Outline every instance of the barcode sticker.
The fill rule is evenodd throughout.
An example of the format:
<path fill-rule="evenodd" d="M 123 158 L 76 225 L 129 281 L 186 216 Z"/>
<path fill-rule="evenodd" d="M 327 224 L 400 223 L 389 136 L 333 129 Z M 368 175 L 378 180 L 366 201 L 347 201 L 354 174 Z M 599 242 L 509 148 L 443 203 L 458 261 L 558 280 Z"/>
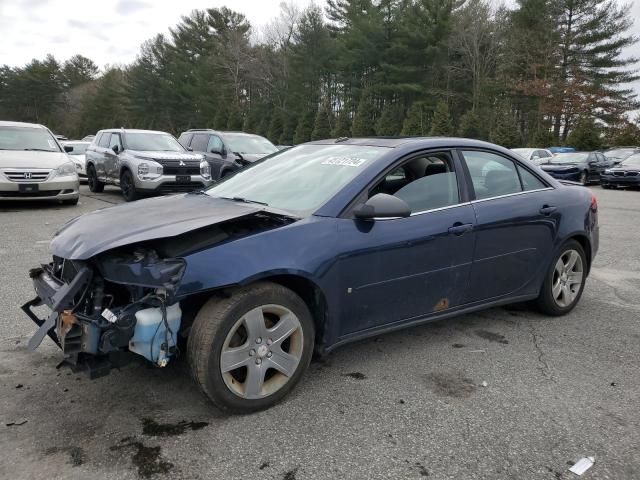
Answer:
<path fill-rule="evenodd" d="M 111 323 L 115 323 L 117 321 L 118 317 L 118 316 L 111 311 L 107 308 L 108 309 L 103 310 L 102 314 L 101 314 L 105 319 Z"/>
<path fill-rule="evenodd" d="M 368 160 L 366 158 L 343 156 L 336 156 L 334 157 L 329 157 L 321 163 L 324 165 L 332 165 L 343 166 L 358 167 Z"/>

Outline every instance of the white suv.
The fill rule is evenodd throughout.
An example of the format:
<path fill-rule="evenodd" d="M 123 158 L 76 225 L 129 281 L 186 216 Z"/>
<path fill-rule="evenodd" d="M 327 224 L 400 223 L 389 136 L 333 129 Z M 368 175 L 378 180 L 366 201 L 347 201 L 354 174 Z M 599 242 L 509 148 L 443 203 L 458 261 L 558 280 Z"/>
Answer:
<path fill-rule="evenodd" d="M 0 200 L 54 200 L 73 205 L 77 204 L 79 197 L 79 179 L 74 165 L 66 153 L 73 151 L 72 147 L 62 147 L 49 129 L 41 125 L 17 122 L 0 121 Z"/>

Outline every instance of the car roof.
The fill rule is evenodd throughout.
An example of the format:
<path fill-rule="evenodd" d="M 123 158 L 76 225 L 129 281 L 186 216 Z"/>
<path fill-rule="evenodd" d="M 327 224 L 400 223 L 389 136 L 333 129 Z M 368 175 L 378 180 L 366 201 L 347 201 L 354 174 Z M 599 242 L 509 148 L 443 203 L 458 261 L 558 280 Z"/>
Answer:
<path fill-rule="evenodd" d="M 117 128 L 113 128 L 111 129 L 107 129 L 101 130 L 101 132 L 120 133 L 118 132 L 133 133 L 140 133 L 161 134 L 168 134 L 167 132 L 151 130 L 139 129 L 131 129 Z"/>
<path fill-rule="evenodd" d="M 0 121 L 0 126 L 18 127 L 37 128 L 46 129 L 46 127 L 40 124 L 28 123 L 24 122 L 4 121 Z"/>
<path fill-rule="evenodd" d="M 211 129 L 189 129 L 181 134 L 192 133 L 211 133 L 223 135 L 228 134 L 254 136 L 262 137 L 261 135 L 254 133 L 245 132 L 241 131 L 226 131 Z"/>
<path fill-rule="evenodd" d="M 446 147 L 488 148 L 495 148 L 496 145 L 483 141 L 456 137 L 373 137 L 351 138 L 342 137 L 344 138 L 331 139 L 308 142 L 307 144 L 327 145 L 328 144 L 340 144 L 366 146 L 377 146 L 381 147 L 394 148 L 402 146 L 412 146 L 417 148 Z"/>

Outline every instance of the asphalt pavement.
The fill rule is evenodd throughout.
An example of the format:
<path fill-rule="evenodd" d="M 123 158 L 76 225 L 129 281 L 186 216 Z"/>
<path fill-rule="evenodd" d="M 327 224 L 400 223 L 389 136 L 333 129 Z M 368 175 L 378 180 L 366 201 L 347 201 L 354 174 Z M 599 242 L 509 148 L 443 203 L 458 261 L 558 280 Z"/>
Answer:
<path fill-rule="evenodd" d="M 594 456 L 595 464 L 581 479 L 640 479 L 640 192 L 594 189 L 600 205 L 601 246 L 581 302 L 569 316 L 551 319 L 522 307 L 492 309 L 367 340 L 336 350 L 325 361 L 314 361 L 300 384 L 284 402 L 266 412 L 245 416 L 225 416 L 210 405 L 191 382 L 184 357 L 162 369 L 132 365 L 95 381 L 56 367 L 62 355 L 48 338 L 36 352 L 27 352 L 26 343 L 36 328 L 18 308 L 34 295 L 27 270 L 49 260 L 48 241 L 58 226 L 77 215 L 122 202 L 117 190 L 108 186 L 103 194 L 90 194 L 85 186 L 77 207 L 41 204 L 1 204 L 0 213 L 0 479 L 241 479 L 250 478 L 292 480 L 319 479 L 578 479 L 567 469 L 581 457 Z"/>

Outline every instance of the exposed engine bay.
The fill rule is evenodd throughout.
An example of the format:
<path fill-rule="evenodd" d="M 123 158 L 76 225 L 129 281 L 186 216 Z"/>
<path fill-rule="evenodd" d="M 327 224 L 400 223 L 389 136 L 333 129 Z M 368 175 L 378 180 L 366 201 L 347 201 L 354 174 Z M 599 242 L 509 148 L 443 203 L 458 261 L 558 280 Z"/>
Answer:
<path fill-rule="evenodd" d="M 212 225 L 169 238 L 155 239 L 112 249 L 85 260 L 69 260 L 54 255 L 53 261 L 30 271 L 37 297 L 23 305 L 22 310 L 40 327 L 27 346 L 32 350 L 38 347 L 47 334 L 64 352 L 63 364 L 71 366 L 74 371 L 87 370 L 92 378 L 107 374 L 111 368 L 122 366 L 135 359 L 145 359 L 159 367 L 163 367 L 179 354 L 179 337 L 190 323 L 190 319 L 185 322 L 183 310 L 191 311 L 198 303 L 186 298 L 177 298 L 176 294 L 187 265 L 184 259 L 189 254 L 217 244 L 290 223 L 293 219 L 261 213 L 218 224 Z M 32 308 L 47 305 L 52 310 L 46 319 L 40 319 Z"/>

